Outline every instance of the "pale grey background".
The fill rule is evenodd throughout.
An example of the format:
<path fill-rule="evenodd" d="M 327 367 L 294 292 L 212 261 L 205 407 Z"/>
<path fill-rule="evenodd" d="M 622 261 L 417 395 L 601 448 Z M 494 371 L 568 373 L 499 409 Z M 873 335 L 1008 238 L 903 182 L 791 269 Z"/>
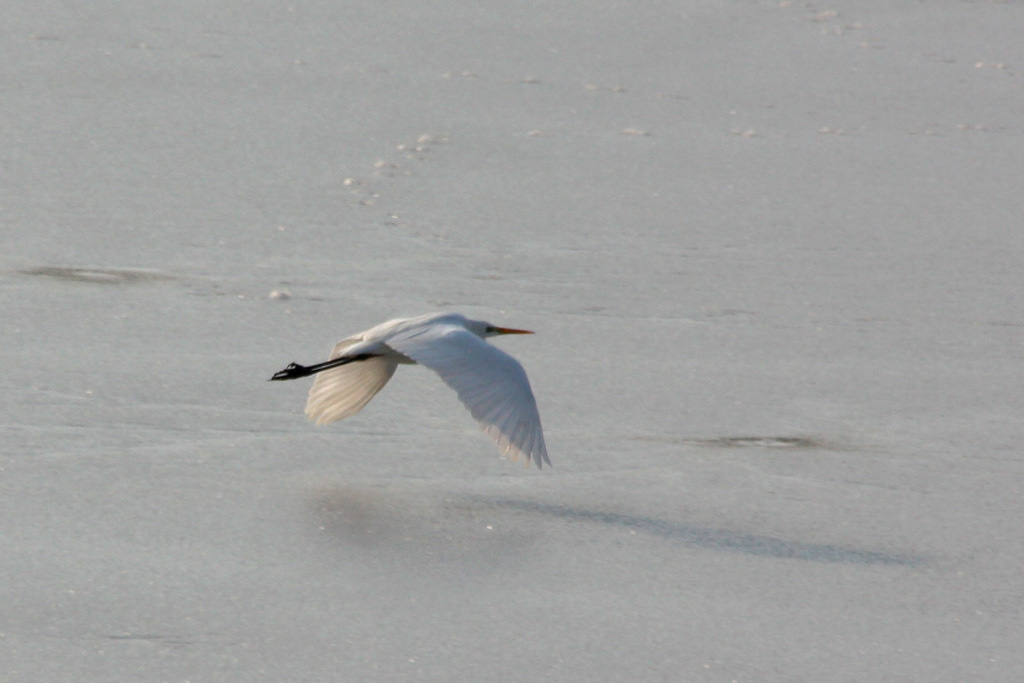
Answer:
<path fill-rule="evenodd" d="M 1022 494 L 1022 198 L 1024 194 L 1024 6 L 1016 2 L 499 2 L 6 2 L 0 35 L 0 354 L 0 679 L 14 681 L 719 681 L 1010 680 L 1024 678 Z M 538 473 L 502 460 L 449 391 L 426 370 L 406 367 L 361 415 L 322 429 L 301 415 L 308 382 L 266 383 L 284 364 L 322 359 L 337 339 L 391 317 L 446 309 L 539 333 L 498 341 L 530 371 L 555 468 Z"/>

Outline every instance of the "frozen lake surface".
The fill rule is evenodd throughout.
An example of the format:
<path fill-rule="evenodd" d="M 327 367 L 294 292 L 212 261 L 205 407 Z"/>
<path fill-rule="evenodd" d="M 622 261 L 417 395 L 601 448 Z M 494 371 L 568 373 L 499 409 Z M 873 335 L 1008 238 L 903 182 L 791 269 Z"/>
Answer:
<path fill-rule="evenodd" d="M 111 2 L 9 2 L 0 40 L 0 122 L 4 131 L 0 202 L 0 363 L 0 681 L 725 681 L 1014 680 L 1024 678 L 1024 455 L 1023 308 L 1024 6 L 1001 2 L 830 2 L 480 3 L 188 2 L 140 6 Z M 308 382 L 267 383 L 274 370 L 324 358 L 336 340 L 389 318 L 449 309 L 538 334 L 496 341 L 529 371 L 554 467 L 537 472 L 503 460 L 448 389 L 429 370 L 405 367 L 359 416 L 319 429 L 302 416 Z"/>

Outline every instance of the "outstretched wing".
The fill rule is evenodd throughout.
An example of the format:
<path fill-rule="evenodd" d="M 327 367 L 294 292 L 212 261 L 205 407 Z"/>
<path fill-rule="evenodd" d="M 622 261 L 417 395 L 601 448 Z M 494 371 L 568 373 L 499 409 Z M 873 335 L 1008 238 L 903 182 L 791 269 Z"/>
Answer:
<path fill-rule="evenodd" d="M 321 425 L 351 416 L 363 408 L 383 387 L 393 375 L 398 364 L 384 355 L 357 361 L 318 373 L 310 391 L 305 412 L 310 419 Z M 334 348 L 329 359 L 338 358 L 349 347 L 361 341 L 360 337 L 353 337 L 339 342 Z"/>
<path fill-rule="evenodd" d="M 516 459 L 522 455 L 528 465 L 531 460 L 540 468 L 544 462 L 550 465 L 535 400 L 526 374 L 522 366 L 511 356 L 460 326 L 435 326 L 419 328 L 393 335 L 385 342 L 394 350 L 435 371 L 447 385 L 456 391 L 460 399 L 484 430 L 495 440 L 502 452 Z"/>

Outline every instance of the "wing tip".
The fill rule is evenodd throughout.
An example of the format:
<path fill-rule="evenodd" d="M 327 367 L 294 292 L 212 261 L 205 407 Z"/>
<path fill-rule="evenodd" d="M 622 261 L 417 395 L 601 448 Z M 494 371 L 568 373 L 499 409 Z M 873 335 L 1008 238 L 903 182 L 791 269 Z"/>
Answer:
<path fill-rule="evenodd" d="M 525 444 L 521 447 L 513 442 L 499 430 L 491 425 L 481 423 L 485 430 L 497 444 L 502 458 L 507 457 L 514 461 L 523 460 L 524 467 L 529 468 L 532 462 L 540 471 L 544 464 L 553 467 L 548 455 L 542 434 L 539 439 L 539 443 Z"/>

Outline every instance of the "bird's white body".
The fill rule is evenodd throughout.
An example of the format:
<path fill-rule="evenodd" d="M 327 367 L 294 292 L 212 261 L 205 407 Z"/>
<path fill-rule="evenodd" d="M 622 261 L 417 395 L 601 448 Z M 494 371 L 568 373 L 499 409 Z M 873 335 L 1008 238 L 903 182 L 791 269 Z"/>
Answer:
<path fill-rule="evenodd" d="M 326 424 L 353 415 L 364 407 L 386 384 L 400 364 L 421 364 L 433 370 L 453 389 L 481 426 L 496 442 L 504 455 L 533 462 L 540 468 L 544 462 L 550 465 L 535 400 L 525 370 L 512 356 L 486 342 L 484 337 L 525 332 L 495 326 L 451 312 L 388 321 L 337 343 L 323 371 L 310 368 L 317 376 L 310 391 L 305 413 L 319 424 Z M 275 375 L 275 379 L 289 379 L 303 375 L 282 376 L 287 370 Z"/>

